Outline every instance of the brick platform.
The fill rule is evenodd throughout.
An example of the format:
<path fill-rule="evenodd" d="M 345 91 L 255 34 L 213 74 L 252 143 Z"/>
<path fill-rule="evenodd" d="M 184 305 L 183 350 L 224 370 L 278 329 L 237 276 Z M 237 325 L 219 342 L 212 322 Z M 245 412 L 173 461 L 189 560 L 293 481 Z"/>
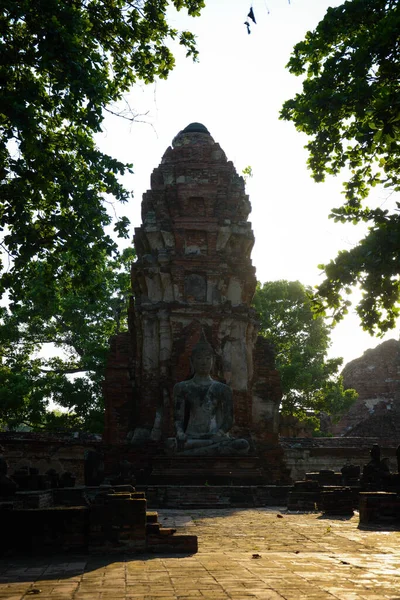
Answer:
<path fill-rule="evenodd" d="M 400 522 L 400 500 L 397 493 L 393 492 L 382 492 L 361 492 L 359 495 L 360 517 L 360 526 L 372 524 L 391 524 L 399 528 Z"/>
<path fill-rule="evenodd" d="M 214 456 L 158 456 L 153 460 L 153 471 L 148 481 L 148 485 L 198 485 L 202 486 L 209 485 L 251 485 L 266 484 L 268 480 L 260 458 L 256 456 Z"/>

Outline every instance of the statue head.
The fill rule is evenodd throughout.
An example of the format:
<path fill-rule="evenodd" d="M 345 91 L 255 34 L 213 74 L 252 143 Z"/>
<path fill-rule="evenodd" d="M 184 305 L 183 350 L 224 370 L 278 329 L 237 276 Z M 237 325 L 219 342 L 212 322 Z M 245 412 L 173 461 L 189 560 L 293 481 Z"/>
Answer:
<path fill-rule="evenodd" d="M 212 369 L 214 356 L 214 352 L 212 347 L 206 339 L 203 331 L 201 338 L 199 341 L 193 348 L 191 356 L 191 363 L 194 373 L 199 375 L 204 376 L 210 375 Z"/>

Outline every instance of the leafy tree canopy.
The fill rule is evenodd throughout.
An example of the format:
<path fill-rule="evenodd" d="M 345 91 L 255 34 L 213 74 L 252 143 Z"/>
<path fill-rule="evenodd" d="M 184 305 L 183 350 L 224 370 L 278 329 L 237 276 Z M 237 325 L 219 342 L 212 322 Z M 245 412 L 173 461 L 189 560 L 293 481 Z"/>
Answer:
<path fill-rule="evenodd" d="M 20 297 L 22 293 L 20 283 L 33 260 L 56 282 L 65 267 L 72 275 L 72 282 L 82 287 L 105 256 L 116 252 L 116 245 L 110 236 L 104 234 L 104 229 L 112 220 L 103 201 L 107 193 L 124 203 L 129 195 L 118 181 L 118 176 L 131 170 L 131 166 L 123 164 L 98 150 L 92 136 L 101 130 L 104 109 L 121 98 L 135 81 L 151 82 L 157 77 L 166 78 L 174 65 L 174 57 L 166 44 L 177 37 L 190 56 L 197 57 L 194 35 L 188 32 L 179 33 L 168 25 L 166 18 L 167 0 L 140 0 L 133 2 L 118 0 L 80 0 L 69 2 L 61 0 L 2 0 L 0 15 L 0 203 L 0 224 L 2 250 L 8 255 L 0 276 L 0 294 L 6 291 L 14 297 Z M 191 16 L 199 15 L 204 0 L 171 0 L 176 9 L 186 8 Z M 116 233 L 126 237 L 129 220 L 124 217 L 115 224 Z"/>
<path fill-rule="evenodd" d="M 363 296 L 356 309 L 360 317 L 363 328 L 372 333 L 384 332 L 394 327 L 400 308 L 399 258 L 400 238 L 400 226 L 399 203 L 394 211 L 368 207 L 365 202 L 371 188 L 380 184 L 395 192 L 400 191 L 400 6 L 398 0 L 350 0 L 335 8 L 330 8 L 315 30 L 307 33 L 305 39 L 296 45 L 287 66 L 292 74 L 303 77 L 303 91 L 284 103 L 280 118 L 293 121 L 298 130 L 308 135 L 310 139 L 306 146 L 309 153 L 308 164 L 316 181 L 324 181 L 326 174 L 336 175 L 346 167 L 350 172 L 344 186 L 345 203 L 341 206 L 333 209 L 331 215 L 336 221 L 356 223 L 363 221 L 369 224 L 369 231 L 365 238 L 351 250 L 342 252 L 327 265 L 321 265 L 327 278 L 318 286 L 319 302 L 316 310 L 321 314 L 326 309 L 333 309 L 334 320 L 338 321 L 347 313 L 350 303 L 347 298 L 352 286 L 359 284 L 363 291 Z"/>
<path fill-rule="evenodd" d="M 101 131 L 104 110 L 111 110 L 135 81 L 153 82 L 155 78 L 166 78 L 174 65 L 174 58 L 167 44 L 176 39 L 195 60 L 197 53 L 194 36 L 188 31 L 178 32 L 169 25 L 165 16 L 169 4 L 196 17 L 204 5 L 204 0 L 70 0 L 0 0 L 0 297 L 4 299 L 0 312 L 0 421 L 9 425 L 54 423 L 59 415 L 46 416 L 45 411 L 49 397 L 71 411 L 70 421 L 91 427 L 101 403 L 101 382 L 108 337 L 124 324 L 118 313 L 127 285 L 126 265 L 132 257 L 129 250 L 121 256 L 114 238 L 104 230 L 113 223 L 115 236 L 127 237 L 129 221 L 125 216 L 115 222 L 108 207 L 113 201 L 126 202 L 129 194 L 119 181 L 119 177 L 133 168 L 98 150 L 93 136 Z M 43 358 L 38 351 L 51 345 L 63 351 L 63 358 Z"/>
<path fill-rule="evenodd" d="M 23 425 L 33 428 L 66 429 L 101 432 L 103 427 L 103 411 L 102 384 L 104 377 L 104 366 L 109 350 L 108 337 L 126 328 L 127 306 L 130 296 L 130 267 L 135 251 L 130 248 L 123 252 L 119 258 L 111 260 L 97 270 L 93 279 L 93 287 L 87 286 L 85 295 L 75 292 L 68 273 L 64 271 L 59 287 L 54 292 L 51 305 L 45 313 L 39 304 L 45 282 L 35 262 L 30 265 L 31 278 L 25 277 L 24 302 L 12 303 L 1 309 L 0 344 L 2 360 L 0 364 L 0 426 L 14 428 Z M 47 412 L 49 400 L 63 408 L 66 412 L 55 411 Z M 101 295 L 98 281 L 98 277 L 101 281 Z"/>
<path fill-rule="evenodd" d="M 338 419 L 349 407 L 357 396 L 355 390 L 344 390 L 342 379 L 337 373 L 342 362 L 341 358 L 327 359 L 327 353 L 330 343 L 330 328 L 322 317 L 314 318 L 311 303 L 312 289 L 296 281 L 279 280 L 257 285 L 254 301 L 254 305 L 259 315 L 261 323 L 260 333 L 272 341 L 275 347 L 277 368 L 280 372 L 283 395 L 281 413 L 304 417 L 308 411 L 324 411 Z"/>

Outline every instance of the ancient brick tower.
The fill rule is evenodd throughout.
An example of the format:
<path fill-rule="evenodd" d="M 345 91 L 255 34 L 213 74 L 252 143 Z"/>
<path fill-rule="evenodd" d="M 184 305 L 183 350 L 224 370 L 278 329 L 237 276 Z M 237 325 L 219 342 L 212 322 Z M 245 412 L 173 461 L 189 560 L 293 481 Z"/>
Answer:
<path fill-rule="evenodd" d="M 173 435 L 172 390 L 174 384 L 190 377 L 189 355 L 203 332 L 214 349 L 216 356 L 213 377 L 227 383 L 233 390 L 236 434 L 249 438 L 255 448 L 259 444 L 277 445 L 277 421 L 280 398 L 279 377 L 274 369 L 272 352 L 265 339 L 257 337 L 257 319 L 250 305 L 257 283 L 250 256 L 255 239 L 248 218 L 251 209 L 242 178 L 203 125 L 194 122 L 178 134 L 164 154 L 160 166 L 153 171 L 150 190 L 144 194 L 142 204 L 142 226 L 136 229 L 134 242 L 138 258 L 132 269 L 133 303 L 130 310 L 130 331 L 112 339 L 104 389 L 106 401 L 105 441 L 109 443 L 124 443 L 128 437 L 135 445 L 161 443 L 167 437 Z"/>

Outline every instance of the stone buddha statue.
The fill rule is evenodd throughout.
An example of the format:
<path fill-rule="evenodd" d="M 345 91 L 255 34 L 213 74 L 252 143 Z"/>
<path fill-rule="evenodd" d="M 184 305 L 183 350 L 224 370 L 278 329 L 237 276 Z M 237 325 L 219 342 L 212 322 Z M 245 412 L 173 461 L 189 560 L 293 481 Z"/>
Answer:
<path fill-rule="evenodd" d="M 194 372 L 192 379 L 178 383 L 174 387 L 173 393 L 174 405 L 174 418 L 177 437 L 168 439 L 168 447 L 170 451 L 185 455 L 225 455 L 246 454 L 249 450 L 249 443 L 244 439 L 237 439 L 230 436 L 229 432 L 233 424 L 233 408 L 232 391 L 230 387 L 213 379 L 210 374 L 212 369 L 214 355 L 213 350 L 206 340 L 202 339 L 193 349 L 191 360 Z"/>

